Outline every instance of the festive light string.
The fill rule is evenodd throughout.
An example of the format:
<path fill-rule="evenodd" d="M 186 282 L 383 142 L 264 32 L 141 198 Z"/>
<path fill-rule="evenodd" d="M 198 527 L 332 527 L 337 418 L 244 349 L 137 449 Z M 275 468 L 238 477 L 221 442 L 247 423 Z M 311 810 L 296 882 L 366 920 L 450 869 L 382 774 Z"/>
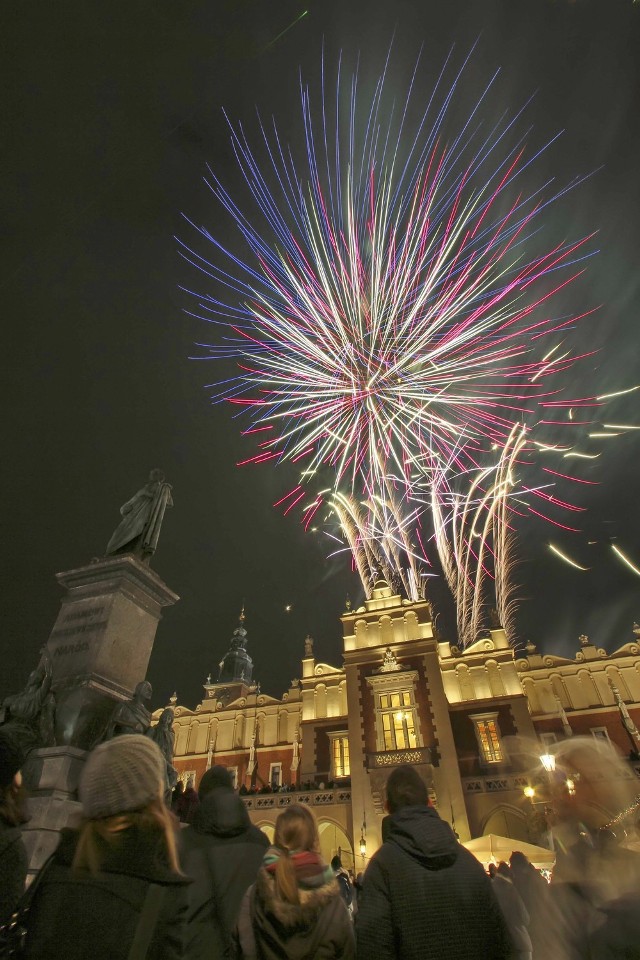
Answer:
<path fill-rule="evenodd" d="M 606 830 L 619 823 L 640 808 L 640 795 L 638 795 L 632 803 L 614 818 L 599 828 L 601 830 Z"/>

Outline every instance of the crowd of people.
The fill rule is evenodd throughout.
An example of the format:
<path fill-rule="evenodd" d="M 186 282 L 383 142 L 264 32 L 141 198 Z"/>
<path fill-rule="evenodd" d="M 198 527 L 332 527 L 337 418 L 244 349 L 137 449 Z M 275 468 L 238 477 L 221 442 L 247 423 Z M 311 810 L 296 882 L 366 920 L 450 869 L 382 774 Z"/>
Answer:
<path fill-rule="evenodd" d="M 362 957 L 368 960 L 636 960 L 640 957 L 640 857 L 620 849 L 606 832 L 596 841 L 585 831 L 574 847 L 561 851 L 550 885 L 519 851 L 487 872 L 430 804 L 426 787 L 413 766 L 395 767 L 387 780 L 384 840 L 358 879 L 344 869 L 338 855 L 327 865 L 320 856 L 317 823 L 307 804 L 290 803 L 277 817 L 273 843 L 251 821 L 225 767 L 215 766 L 205 773 L 198 786 L 175 791 L 170 810 L 164 801 L 165 761 L 154 741 L 133 733 L 101 743 L 87 758 L 78 788 L 83 818 L 76 829 L 63 829 L 57 848 L 25 895 L 27 858 L 20 827 L 28 819 L 20 750 L 0 731 L 0 958 L 6 955 L 9 920 L 17 915 L 25 928 L 19 954 L 29 960 L 120 960 L 234 959 L 239 960 L 303 960 Z"/>

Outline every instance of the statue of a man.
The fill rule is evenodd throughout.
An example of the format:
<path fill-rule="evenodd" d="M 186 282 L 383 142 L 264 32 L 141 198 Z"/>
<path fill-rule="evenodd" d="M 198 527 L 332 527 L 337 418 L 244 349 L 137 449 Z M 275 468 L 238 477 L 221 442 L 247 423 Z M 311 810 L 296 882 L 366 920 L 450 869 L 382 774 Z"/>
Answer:
<path fill-rule="evenodd" d="M 6 698 L 3 704 L 6 728 L 10 729 L 20 743 L 25 754 L 34 748 L 52 746 L 55 742 L 54 724 L 55 712 L 55 698 L 51 688 L 53 675 L 51 659 L 47 650 L 43 647 L 41 653 L 41 658 L 36 668 L 31 673 L 23 690 Z"/>
<path fill-rule="evenodd" d="M 111 537 L 106 549 L 106 555 L 132 553 L 148 563 L 157 546 L 161 526 L 166 508 L 174 505 L 171 494 L 172 488 L 165 478 L 161 470 L 155 469 L 150 472 L 149 481 L 126 503 L 119 509 L 123 518 Z"/>
<path fill-rule="evenodd" d="M 153 690 L 150 683 L 146 680 L 138 683 L 134 692 L 134 696 L 131 700 L 122 702 L 118 705 L 113 715 L 107 734 L 106 739 L 110 739 L 117 736 L 128 734 L 146 734 L 151 722 L 151 713 L 147 705 L 151 699 Z"/>
<path fill-rule="evenodd" d="M 176 784 L 178 775 L 177 771 L 173 765 L 173 761 L 175 742 L 175 734 L 173 728 L 174 712 L 172 708 L 166 708 L 160 716 L 157 725 L 148 729 L 145 734 L 156 743 L 164 757 L 166 764 L 166 770 L 165 774 L 166 782 L 165 793 L 170 798 L 171 792 Z"/>

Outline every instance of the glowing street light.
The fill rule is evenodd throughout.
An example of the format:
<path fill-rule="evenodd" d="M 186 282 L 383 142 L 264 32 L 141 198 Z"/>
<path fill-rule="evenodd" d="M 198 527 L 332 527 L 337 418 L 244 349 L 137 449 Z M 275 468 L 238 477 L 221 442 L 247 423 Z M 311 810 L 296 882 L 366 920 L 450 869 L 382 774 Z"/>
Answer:
<path fill-rule="evenodd" d="M 554 773 L 556 766 L 556 762 L 555 757 L 551 754 L 547 753 L 540 756 L 540 761 L 543 767 L 547 773 Z"/>

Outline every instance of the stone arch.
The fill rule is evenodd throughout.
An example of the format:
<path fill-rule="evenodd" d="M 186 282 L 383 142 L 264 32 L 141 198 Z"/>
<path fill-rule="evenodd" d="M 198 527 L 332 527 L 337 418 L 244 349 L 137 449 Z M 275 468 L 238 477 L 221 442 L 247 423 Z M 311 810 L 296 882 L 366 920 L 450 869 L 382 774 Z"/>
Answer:
<path fill-rule="evenodd" d="M 529 704 L 530 713 L 533 715 L 541 713 L 541 709 L 537 691 L 537 685 L 535 680 L 531 677 L 525 677 L 522 682 L 524 692 Z"/>
<path fill-rule="evenodd" d="M 407 611 L 405 614 L 405 634 L 407 640 L 418 640 L 420 635 L 418 619 L 416 613 L 413 611 Z"/>
<path fill-rule="evenodd" d="M 176 731 L 175 752 L 175 756 L 181 756 L 187 753 L 187 746 L 190 728 L 188 724 L 178 722 Z"/>
<path fill-rule="evenodd" d="M 316 718 L 326 718 L 327 714 L 327 708 L 326 685 L 325 683 L 318 683 L 315 688 L 315 714 Z"/>
<path fill-rule="evenodd" d="M 494 806 L 485 819 L 482 828 L 482 835 L 492 834 L 511 838 L 515 841 L 530 842 L 526 816 L 519 808 L 511 804 L 502 803 Z"/>
<path fill-rule="evenodd" d="M 460 688 L 461 700 L 473 700 L 475 696 L 473 685 L 468 666 L 465 664 L 458 664 L 456 667 L 456 671 Z"/>
<path fill-rule="evenodd" d="M 391 617 L 386 615 L 380 617 L 379 621 L 380 635 L 380 645 L 388 645 L 394 643 L 394 636 L 393 623 Z"/>
<path fill-rule="evenodd" d="M 570 707 L 570 704 L 567 695 L 565 686 L 561 677 L 557 675 L 551 676 L 551 686 L 555 697 L 559 699 L 564 708 Z"/>
<path fill-rule="evenodd" d="M 278 742 L 283 743 L 289 742 L 289 716 L 288 711 L 284 710 L 279 712 L 278 723 Z"/>
<path fill-rule="evenodd" d="M 270 844 L 273 844 L 274 840 L 275 827 L 273 822 L 264 820 L 266 821 L 259 821 L 254 824 L 265 833 L 269 840 Z"/>
<path fill-rule="evenodd" d="M 504 696 L 506 693 L 499 666 L 496 660 L 492 659 L 486 660 L 486 668 L 489 681 L 490 690 L 492 695 L 497 697 Z"/>
<path fill-rule="evenodd" d="M 345 869 L 352 869 L 356 873 L 356 866 L 352 841 L 347 834 L 344 826 L 334 819 L 323 817 L 317 821 L 320 844 L 320 852 L 325 862 L 330 863 L 333 856 L 337 855 L 341 857 L 342 864 Z"/>
<path fill-rule="evenodd" d="M 366 620 L 359 620 L 355 622 L 354 630 L 354 634 L 356 641 L 360 639 L 366 640 L 368 627 Z"/>
<path fill-rule="evenodd" d="M 633 701 L 633 697 L 623 676 L 617 665 L 610 665 L 606 667 L 605 672 L 608 681 L 611 680 L 618 690 L 623 701 Z M 611 703 L 615 702 L 615 699 L 608 683 L 607 685 L 611 694 Z"/>
<path fill-rule="evenodd" d="M 235 720 L 235 724 L 233 742 L 235 747 L 241 747 L 245 746 L 245 729 L 246 727 L 244 714 L 238 714 Z"/>
<path fill-rule="evenodd" d="M 347 695 L 347 684 L 346 679 L 341 681 L 339 685 L 340 695 L 340 711 L 342 716 L 346 716 L 348 714 Z"/>
<path fill-rule="evenodd" d="M 583 668 L 578 671 L 578 678 L 580 682 L 581 689 L 584 696 L 585 706 L 602 706 L 602 699 L 598 691 L 590 670 Z"/>
<path fill-rule="evenodd" d="M 199 726 L 198 721 L 193 721 L 189 727 L 188 742 L 187 753 L 192 754 L 197 753 L 197 741 Z"/>

